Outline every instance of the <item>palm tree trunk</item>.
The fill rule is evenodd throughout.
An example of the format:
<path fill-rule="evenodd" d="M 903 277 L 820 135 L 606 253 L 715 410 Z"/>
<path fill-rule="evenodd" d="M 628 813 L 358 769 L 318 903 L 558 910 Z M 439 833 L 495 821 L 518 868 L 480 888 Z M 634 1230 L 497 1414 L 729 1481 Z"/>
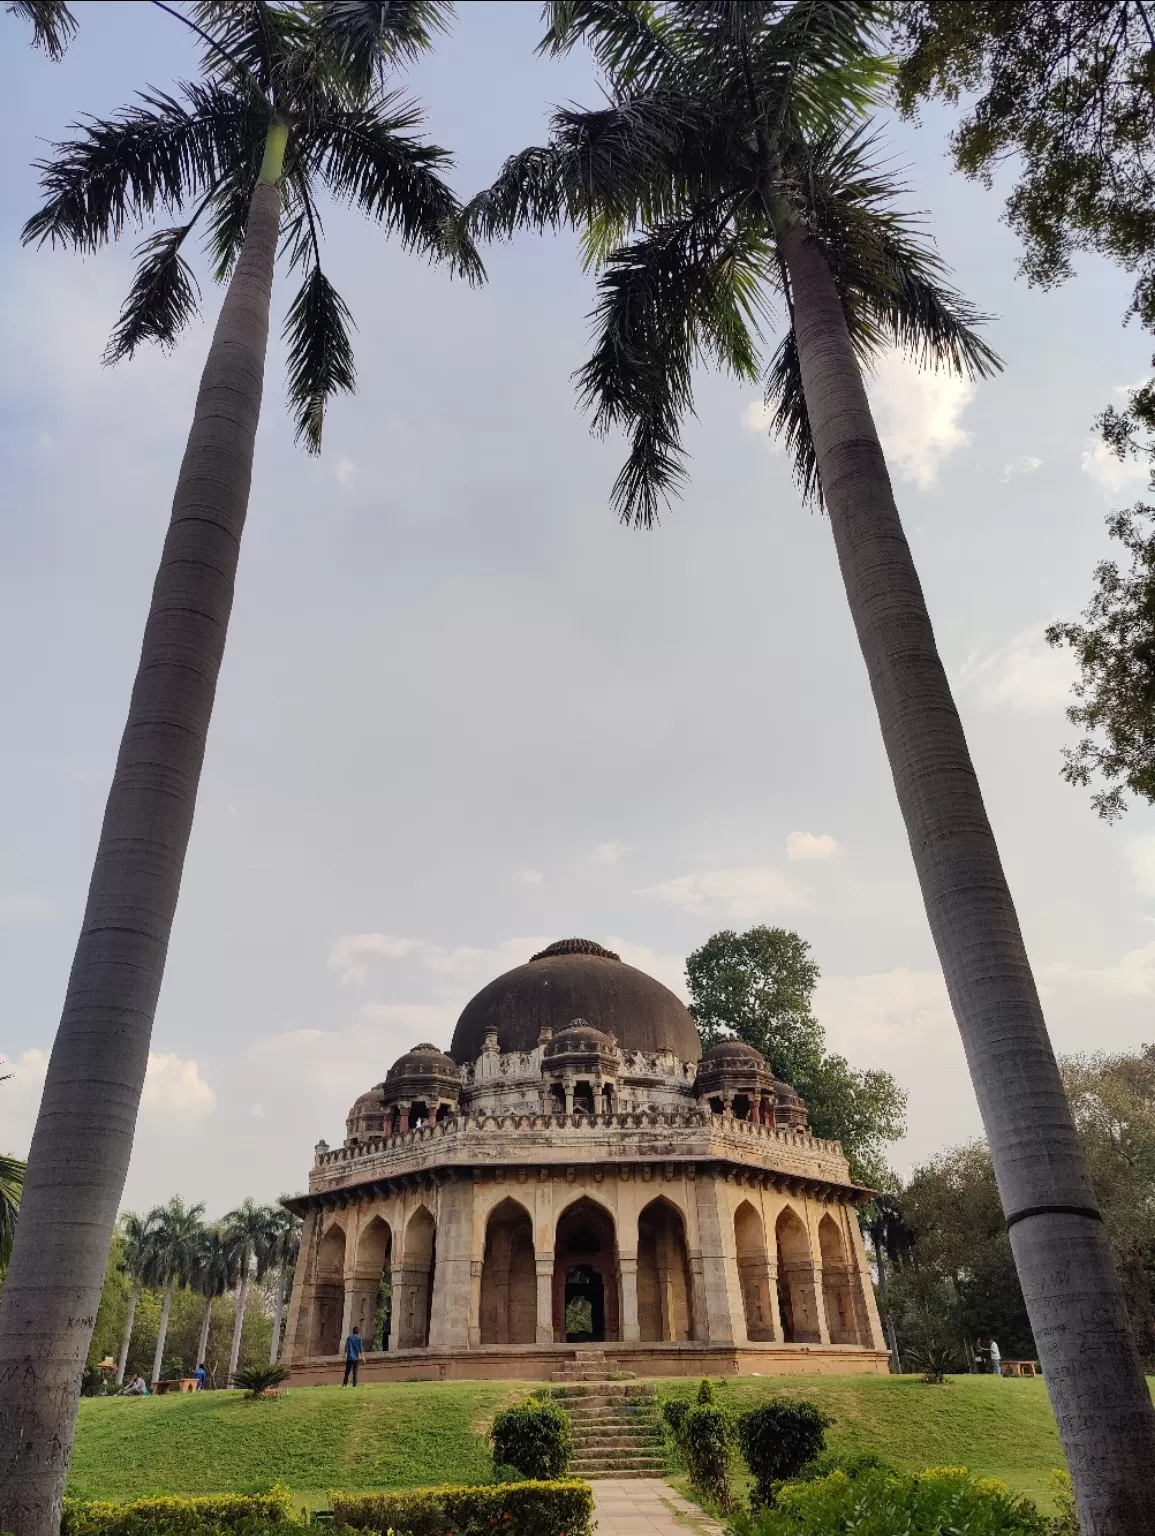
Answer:
<path fill-rule="evenodd" d="M 140 1287 L 140 1282 L 134 1278 L 131 1289 L 126 1322 L 115 1380 L 118 1386 L 122 1385 L 126 1368 L 127 1359 Z"/>
<path fill-rule="evenodd" d="M 805 398 L 840 568 L 867 670 L 924 900 L 987 1134 L 1014 1256 L 1066 1458 L 1074 1479 L 1083 1536 L 1134 1536 L 1155 1531 L 1155 1418 L 1087 1168 L 1059 1076 L 1019 925 L 894 497 L 838 295 L 822 251 L 797 222 L 782 219 L 778 236 L 790 283 Z"/>
<path fill-rule="evenodd" d="M 151 1384 L 155 1385 L 161 1378 L 162 1363 L 173 1293 L 176 1281 L 175 1275 L 170 1277 L 165 1291 L 156 1344 L 151 1380 Z"/>
<path fill-rule="evenodd" d="M 206 1296 L 198 1346 L 196 1366 L 199 1367 L 206 1359 L 207 1345 L 211 1322 L 212 1294 Z"/>
<path fill-rule="evenodd" d="M 272 280 L 281 209 L 279 170 L 267 160 L 254 192 L 245 242 L 226 295 L 204 369 L 144 636 L 142 652 L 101 834 L 80 935 L 36 1123 L 12 1260 L 0 1301 L 0 1529 L 18 1536 L 55 1536 L 74 1432 L 80 1381 L 96 1317 L 112 1233 L 129 1161 L 149 1052 L 151 1030 L 174 916 L 231 606 L 261 402 Z"/>
<path fill-rule="evenodd" d="M 278 1268 L 277 1275 L 278 1282 L 270 1354 L 270 1365 L 276 1364 L 280 1350 L 280 1340 L 286 1277 L 284 1267 Z"/>
<path fill-rule="evenodd" d="M 232 1387 L 238 1366 L 249 1278 L 248 1273 L 247 1254 L 246 1263 L 240 1279 L 226 1383 L 228 1387 Z"/>

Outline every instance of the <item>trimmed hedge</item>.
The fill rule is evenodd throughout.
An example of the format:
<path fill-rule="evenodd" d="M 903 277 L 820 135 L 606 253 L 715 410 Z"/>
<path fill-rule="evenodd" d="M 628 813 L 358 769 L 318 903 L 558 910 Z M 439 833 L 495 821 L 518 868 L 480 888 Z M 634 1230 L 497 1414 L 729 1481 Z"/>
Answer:
<path fill-rule="evenodd" d="M 797 1475 L 825 1450 L 825 1431 L 832 1423 L 831 1418 L 810 1401 L 779 1397 L 743 1415 L 738 1422 L 738 1437 L 741 1450 L 755 1482 L 752 1498 L 753 1507 L 774 1502 L 776 1485 Z"/>
<path fill-rule="evenodd" d="M 493 1420 L 491 1435 L 495 1465 L 515 1467 L 522 1479 L 546 1481 L 564 1478 L 573 1448 L 570 1416 L 555 1403 L 531 1397 L 527 1402 L 498 1413 Z"/>
<path fill-rule="evenodd" d="M 413 1536 L 465 1536 L 499 1528 L 503 1536 L 589 1536 L 593 1506 L 592 1490 L 585 1482 L 567 1481 L 513 1483 L 467 1487 L 458 1486 L 364 1494 L 330 1492 L 334 1522 L 358 1530 L 377 1532 L 381 1536 L 393 1530 Z"/>
<path fill-rule="evenodd" d="M 223 1533 L 245 1536 L 268 1527 L 295 1524 L 295 1510 L 287 1489 L 275 1488 L 269 1492 L 257 1494 L 225 1494 L 191 1497 L 160 1497 L 141 1499 L 126 1503 L 64 1499 L 60 1536 L 218 1536 Z"/>

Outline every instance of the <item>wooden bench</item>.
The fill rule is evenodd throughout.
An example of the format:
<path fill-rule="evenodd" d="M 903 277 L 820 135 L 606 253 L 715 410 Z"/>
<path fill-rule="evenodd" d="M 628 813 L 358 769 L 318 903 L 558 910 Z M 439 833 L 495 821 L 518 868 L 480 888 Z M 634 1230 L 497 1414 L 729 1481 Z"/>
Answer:
<path fill-rule="evenodd" d="M 152 1395 L 163 1395 L 170 1392 L 194 1392 L 198 1389 L 196 1377 L 155 1381 L 152 1385 Z"/>
<path fill-rule="evenodd" d="M 1033 1377 L 1042 1375 L 1038 1361 L 1022 1360 L 1011 1360 L 1003 1359 L 1000 1363 L 1000 1374 L 1005 1377 Z"/>

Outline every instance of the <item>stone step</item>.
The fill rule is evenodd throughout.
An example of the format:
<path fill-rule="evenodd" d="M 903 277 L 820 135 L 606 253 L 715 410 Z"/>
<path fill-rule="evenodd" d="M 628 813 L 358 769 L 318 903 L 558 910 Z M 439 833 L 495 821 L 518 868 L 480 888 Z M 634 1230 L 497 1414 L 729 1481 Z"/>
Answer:
<path fill-rule="evenodd" d="M 570 1464 L 569 1474 L 576 1477 L 589 1477 L 593 1476 L 614 1477 L 631 1473 L 638 1476 L 662 1477 L 666 1470 L 665 1462 L 660 1458 L 646 1458 L 621 1456 L 592 1460 L 587 1463 L 575 1461 Z"/>
<path fill-rule="evenodd" d="M 582 1454 L 612 1446 L 628 1446 L 658 1452 L 662 1450 L 663 1442 L 658 1436 L 646 1437 L 635 1436 L 627 1432 L 616 1432 L 609 1431 L 595 1436 L 574 1438 L 575 1451 Z"/>

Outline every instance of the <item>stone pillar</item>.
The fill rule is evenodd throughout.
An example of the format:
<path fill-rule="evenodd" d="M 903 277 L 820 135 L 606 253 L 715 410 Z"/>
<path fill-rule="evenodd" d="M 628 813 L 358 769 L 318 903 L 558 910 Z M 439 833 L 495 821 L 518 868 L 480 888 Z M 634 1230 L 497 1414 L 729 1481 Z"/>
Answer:
<path fill-rule="evenodd" d="M 480 1308 L 482 1279 L 484 1267 L 484 1259 L 471 1259 L 470 1264 L 469 1329 L 469 1348 L 478 1348 L 481 1343 Z"/>
<path fill-rule="evenodd" d="M 568 1075 L 563 1079 L 563 1083 L 565 1102 L 565 1115 L 572 1118 L 574 1111 L 574 1079 Z"/>
<path fill-rule="evenodd" d="M 308 1212 L 304 1219 L 289 1306 L 281 1358 L 289 1366 L 306 1356 L 313 1321 L 312 1308 L 313 1289 L 310 1278 L 315 1272 L 316 1256 L 321 1234 L 322 1212 L 317 1208 Z"/>
<path fill-rule="evenodd" d="M 714 1178 L 698 1178 L 696 1188 L 700 1250 L 691 1256 L 691 1268 L 695 1276 L 695 1307 L 696 1335 L 710 1343 L 747 1342 L 732 1226 L 723 1187 Z M 700 1265 L 701 1278 L 699 1283 L 695 1257 Z"/>
<path fill-rule="evenodd" d="M 638 1314 L 637 1278 L 638 1264 L 637 1254 L 620 1253 L 619 1259 L 620 1291 L 620 1330 L 622 1343 L 640 1343 L 640 1330 Z"/>
<path fill-rule="evenodd" d="M 830 1337 L 825 1305 L 825 1299 L 822 1266 L 816 1263 L 811 1266 L 810 1281 L 813 1288 L 815 1309 L 819 1342 L 823 1345 L 829 1345 Z"/>
<path fill-rule="evenodd" d="M 846 1207 L 846 1226 L 851 1252 L 851 1278 L 855 1317 L 859 1320 L 859 1343 L 880 1350 L 888 1348 L 879 1312 L 867 1258 L 861 1226 L 853 1209 Z"/>
<path fill-rule="evenodd" d="M 469 1181 L 456 1180 L 442 1185 L 439 1193 L 435 1259 L 429 1342 L 430 1348 L 451 1349 L 467 1349 L 469 1343 L 473 1209 L 473 1187 Z"/>
<path fill-rule="evenodd" d="M 543 1254 L 538 1252 L 535 1256 L 537 1294 L 536 1317 L 536 1343 L 541 1344 L 551 1344 L 555 1343 L 553 1321 L 553 1282 L 554 1260 L 552 1253 Z"/>
<path fill-rule="evenodd" d="M 398 1104 L 398 1134 L 405 1134 L 409 1128 L 409 1116 L 411 1108 L 411 1104 Z"/>
<path fill-rule="evenodd" d="M 780 1343 L 784 1341 L 784 1330 L 779 1303 L 778 1288 L 778 1271 L 776 1255 L 768 1255 L 767 1262 L 767 1274 L 770 1311 L 774 1341 Z"/>

